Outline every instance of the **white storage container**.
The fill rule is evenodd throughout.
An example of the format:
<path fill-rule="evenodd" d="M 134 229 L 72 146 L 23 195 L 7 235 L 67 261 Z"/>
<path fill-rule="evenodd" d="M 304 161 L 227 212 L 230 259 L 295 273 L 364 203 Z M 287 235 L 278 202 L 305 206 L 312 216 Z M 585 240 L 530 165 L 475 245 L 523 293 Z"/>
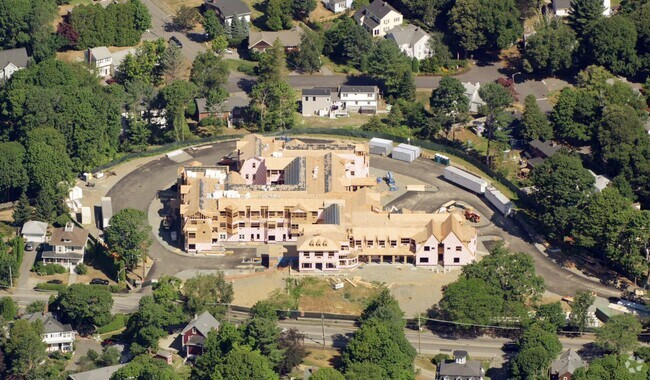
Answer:
<path fill-rule="evenodd" d="M 504 195 L 500 191 L 495 188 L 490 186 L 486 189 L 485 194 L 486 199 L 505 216 L 508 216 L 512 211 L 514 206 L 512 202 Z"/>
<path fill-rule="evenodd" d="M 379 138 L 372 138 L 369 143 L 369 150 L 370 154 L 375 154 L 384 156 L 388 156 L 392 152 L 393 148 L 393 141 Z"/>
<path fill-rule="evenodd" d="M 112 218 L 113 214 L 112 203 L 112 199 L 109 197 L 102 197 L 101 200 L 102 223 L 102 229 L 104 229 L 110 226 L 110 219 Z"/>
<path fill-rule="evenodd" d="M 86 225 L 90 224 L 92 223 L 91 214 L 91 208 L 89 207 L 82 207 L 81 210 L 81 224 Z"/>
<path fill-rule="evenodd" d="M 416 153 L 415 151 L 399 146 L 395 148 L 394 148 L 392 152 L 392 158 L 398 160 L 407 162 L 411 162 L 417 158 Z"/>
<path fill-rule="evenodd" d="M 487 182 L 479 177 L 455 167 L 447 166 L 444 172 L 444 178 L 451 182 L 460 186 L 468 189 L 476 193 L 481 194 L 485 193 Z"/>
<path fill-rule="evenodd" d="M 415 152 L 415 156 L 416 158 L 420 156 L 421 155 L 421 151 L 420 147 L 419 147 L 412 145 L 402 143 L 397 146 L 398 148 L 407 149 Z"/>

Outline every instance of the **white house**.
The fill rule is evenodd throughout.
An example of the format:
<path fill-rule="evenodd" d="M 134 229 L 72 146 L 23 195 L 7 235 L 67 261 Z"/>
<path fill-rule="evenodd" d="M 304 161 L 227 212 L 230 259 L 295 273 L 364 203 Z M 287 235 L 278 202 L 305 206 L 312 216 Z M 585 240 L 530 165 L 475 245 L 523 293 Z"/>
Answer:
<path fill-rule="evenodd" d="M 385 1 L 375 0 L 372 3 L 356 12 L 353 17 L 356 22 L 363 27 L 375 37 L 382 37 L 390 30 L 397 26 L 401 25 L 403 21 L 403 15 Z"/>
<path fill-rule="evenodd" d="M 323 0 L 323 5 L 324 3 L 325 8 L 333 12 L 333 13 L 337 13 L 342 12 L 352 7 L 353 0 Z"/>
<path fill-rule="evenodd" d="M 15 48 L 17 49 L 0 50 L 0 81 L 6 80 L 10 79 L 14 72 L 27 67 L 29 60 L 26 49 L 24 48 Z"/>
<path fill-rule="evenodd" d="M 42 259 L 45 264 L 50 263 L 60 264 L 68 268 L 72 271 L 77 265 L 83 262 L 85 251 L 85 247 L 87 243 L 89 234 L 85 229 L 76 226 L 72 223 L 67 223 L 64 228 L 58 228 L 54 229 L 49 243 L 49 249 L 42 253 Z"/>
<path fill-rule="evenodd" d="M 366 85 L 356 86 L 345 85 L 338 88 L 320 87 L 315 87 L 311 89 L 303 89 L 301 98 L 302 112 L 303 116 L 317 116 L 326 117 L 347 116 L 350 112 L 366 114 L 375 114 L 378 108 L 379 90 L 377 86 L 368 86 Z"/>
<path fill-rule="evenodd" d="M 88 61 L 90 65 L 97 68 L 99 76 L 106 78 L 111 75 L 112 61 L 112 55 L 106 47 L 102 46 L 101 47 L 89 48 L 88 51 Z"/>
<path fill-rule="evenodd" d="M 44 243 L 46 240 L 46 236 L 48 225 L 47 223 L 38 221 L 26 221 L 21 230 L 21 234 L 24 240 L 28 242 L 40 243 Z"/>
<path fill-rule="evenodd" d="M 46 351 L 51 352 L 59 351 L 66 352 L 70 352 L 74 351 L 74 343 L 77 333 L 69 324 L 61 324 L 51 313 L 43 312 L 39 313 L 26 314 L 22 318 L 32 322 L 41 321 L 43 328 L 43 333 L 41 334 L 43 341 L 47 346 Z"/>
<path fill-rule="evenodd" d="M 230 25 L 234 17 L 242 18 L 246 20 L 246 22 L 250 23 L 251 12 L 247 5 L 240 0 L 204 0 L 204 4 L 205 8 L 214 10 L 224 24 Z"/>
<path fill-rule="evenodd" d="M 394 41 L 399 47 L 401 51 L 405 53 L 408 57 L 420 60 L 430 56 L 429 41 L 430 43 L 430 36 L 420 28 L 410 24 L 405 26 L 397 26 L 389 31 L 384 38 Z"/>
<path fill-rule="evenodd" d="M 553 10 L 556 16 L 561 17 L 565 17 L 569 16 L 570 11 L 571 7 L 571 0 L 553 0 Z M 611 0 L 603 0 L 603 15 L 607 17 L 611 15 Z"/>
<path fill-rule="evenodd" d="M 481 106 L 485 105 L 485 102 L 481 98 L 479 94 L 480 83 L 473 84 L 469 82 L 465 82 L 463 85 L 465 89 L 464 95 L 469 99 L 470 103 L 470 112 L 474 113 L 478 112 Z"/>

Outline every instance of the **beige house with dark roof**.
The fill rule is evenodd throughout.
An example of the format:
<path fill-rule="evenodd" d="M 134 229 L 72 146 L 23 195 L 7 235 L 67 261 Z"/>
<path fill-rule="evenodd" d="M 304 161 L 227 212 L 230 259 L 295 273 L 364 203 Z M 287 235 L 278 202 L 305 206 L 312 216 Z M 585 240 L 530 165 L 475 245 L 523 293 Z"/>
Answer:
<path fill-rule="evenodd" d="M 277 32 L 263 31 L 259 32 L 255 31 L 250 31 L 248 39 L 248 49 L 252 51 L 263 52 L 272 46 L 277 39 L 284 47 L 286 52 L 294 51 L 298 49 L 303 31 L 300 27 L 295 27 L 290 30 L 275 31 Z"/>
<path fill-rule="evenodd" d="M 63 265 L 72 271 L 79 264 L 83 262 L 85 252 L 85 248 L 88 241 L 89 234 L 87 230 L 76 226 L 69 221 L 64 228 L 54 228 L 49 243 L 49 249 L 42 252 L 42 259 L 45 264 L 51 263 Z"/>
<path fill-rule="evenodd" d="M 357 23 L 365 28 L 374 37 L 382 37 L 387 34 L 387 32 L 397 26 L 401 25 L 403 21 L 403 16 L 387 2 L 382 0 L 374 0 L 373 2 L 354 13 L 353 18 Z"/>
<path fill-rule="evenodd" d="M 252 134 L 238 141 L 234 156 L 236 171 L 224 166 L 205 166 L 196 162 L 179 169 L 178 187 L 180 204 L 179 208 L 184 250 L 194 253 L 218 251 L 225 243 L 248 242 L 279 242 L 296 243 L 300 270 L 335 270 L 355 267 L 361 262 L 408 263 L 425 266 L 461 266 L 476 260 L 477 238 L 476 230 L 467 224 L 461 215 L 448 213 L 430 214 L 401 210 L 401 214 L 382 211 L 381 194 L 375 190 L 376 178 L 370 176 L 368 145 L 341 142 L 315 143 L 259 136 Z"/>

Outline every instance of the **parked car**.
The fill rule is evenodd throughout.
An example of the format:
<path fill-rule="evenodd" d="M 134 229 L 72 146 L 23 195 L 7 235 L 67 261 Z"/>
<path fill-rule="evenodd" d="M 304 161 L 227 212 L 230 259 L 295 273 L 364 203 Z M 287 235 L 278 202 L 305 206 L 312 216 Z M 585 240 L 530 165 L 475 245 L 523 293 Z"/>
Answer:
<path fill-rule="evenodd" d="M 104 279 L 99 278 L 95 278 L 90 281 L 90 284 L 99 285 L 108 285 L 109 283 L 109 281 Z"/>
<path fill-rule="evenodd" d="M 182 48 L 183 46 L 183 45 L 179 39 L 177 37 L 173 36 L 169 38 L 169 43 L 172 44 L 176 45 L 177 47 Z"/>
<path fill-rule="evenodd" d="M 54 284 L 61 284 L 63 283 L 62 280 L 54 279 L 55 280 L 51 280 L 47 281 L 47 283 Z"/>
<path fill-rule="evenodd" d="M 35 245 L 34 242 L 30 242 L 32 241 L 28 242 L 27 242 L 25 246 L 25 251 L 33 251 L 35 249 Z"/>

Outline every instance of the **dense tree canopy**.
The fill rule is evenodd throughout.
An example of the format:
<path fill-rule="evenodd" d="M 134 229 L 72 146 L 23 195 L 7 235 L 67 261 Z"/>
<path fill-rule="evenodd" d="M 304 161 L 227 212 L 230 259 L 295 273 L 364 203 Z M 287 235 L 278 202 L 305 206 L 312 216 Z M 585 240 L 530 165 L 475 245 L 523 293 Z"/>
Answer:
<path fill-rule="evenodd" d="M 335 61 L 357 67 L 361 67 L 364 60 L 367 61 L 365 57 L 370 51 L 372 47 L 372 38 L 368 32 L 361 26 L 355 23 L 352 18 L 346 16 L 336 19 L 332 27 L 326 31 L 324 39 L 324 46 L 323 53 L 327 55 Z"/>
<path fill-rule="evenodd" d="M 182 377 L 174 372 L 174 369 L 164 361 L 156 359 L 146 354 L 138 356 L 113 374 L 110 379 L 113 380 L 148 380 L 152 379 L 169 380 L 180 380 Z"/>
<path fill-rule="evenodd" d="M 454 39 L 463 51 L 472 52 L 480 49 L 495 50 L 506 48 L 516 41 L 523 29 L 519 15 L 519 11 L 516 6 L 514 0 L 457 0 L 449 13 L 449 29 Z"/>
<path fill-rule="evenodd" d="M 392 99 L 401 98 L 411 100 L 415 98 L 415 87 L 413 75 L 411 68 L 411 63 L 409 59 L 393 41 L 383 39 L 375 44 L 369 54 L 368 59 L 368 73 L 382 82 L 384 87 L 384 93 L 387 98 Z"/>
<path fill-rule="evenodd" d="M 589 55 L 595 64 L 603 66 L 607 68 L 615 74 L 628 75 L 632 76 L 636 73 L 639 66 L 639 63 L 636 51 L 637 37 L 636 27 L 632 21 L 623 16 L 614 16 L 612 17 L 602 18 L 593 23 L 587 43 L 589 51 Z"/>
<path fill-rule="evenodd" d="M 521 123 L 521 129 L 520 134 L 525 140 L 530 141 L 536 139 L 544 141 L 550 140 L 553 136 L 553 130 L 551 125 L 550 125 L 546 116 L 541 110 L 534 95 L 531 94 L 525 97 L 524 104 L 525 105 Z"/>
<path fill-rule="evenodd" d="M 53 36 L 54 28 L 50 25 L 57 15 L 57 8 L 54 0 L 7 0 L 0 3 L 0 46 L 2 50 L 14 48 L 25 47 L 37 63 L 48 58 L 52 58 L 59 44 Z"/>
<path fill-rule="evenodd" d="M 222 58 L 211 51 L 199 53 L 194 60 L 190 75 L 190 79 L 197 87 L 201 96 L 206 98 L 208 104 L 217 105 L 224 101 L 228 97 L 228 93 L 225 87 L 229 74 L 229 70 L 227 64 Z"/>
<path fill-rule="evenodd" d="M 574 31 L 559 20 L 553 20 L 527 39 L 523 65 L 525 70 L 529 72 L 542 73 L 552 75 L 572 68 L 574 52 L 577 46 L 577 43 Z"/>
<path fill-rule="evenodd" d="M 639 345 L 638 336 L 642 331 L 642 326 L 636 315 L 628 314 L 621 314 L 613 316 L 606 322 L 604 326 L 596 330 L 597 344 L 604 349 L 615 354 L 627 354 Z"/>
<path fill-rule="evenodd" d="M 568 22 L 579 38 L 583 38 L 591 27 L 593 23 L 603 17 L 604 6 L 602 1 L 598 0 L 571 0 L 571 8 L 569 12 Z"/>
<path fill-rule="evenodd" d="M 111 251 L 117 254 L 124 263 L 127 268 L 132 269 L 141 261 L 146 253 L 151 242 L 150 234 L 151 232 L 151 227 L 148 222 L 146 214 L 142 211 L 130 208 L 126 208 L 119 211 L 111 218 L 109 227 L 105 229 L 104 236 L 105 241 Z"/>
<path fill-rule="evenodd" d="M 72 284 L 60 293 L 55 302 L 55 304 L 65 321 L 75 326 L 79 326 L 85 324 L 91 324 L 97 326 L 101 326 L 107 324 L 111 319 L 111 310 L 113 303 L 112 295 L 107 287 L 103 286 L 80 284 Z"/>
<path fill-rule="evenodd" d="M 182 293 L 185 300 L 187 311 L 193 314 L 199 314 L 204 311 L 209 311 L 214 316 L 218 318 L 224 315 L 227 308 L 226 304 L 230 303 L 234 296 L 232 285 L 226 281 L 222 272 L 216 274 L 204 275 L 202 274 L 187 280 L 182 289 Z"/>

